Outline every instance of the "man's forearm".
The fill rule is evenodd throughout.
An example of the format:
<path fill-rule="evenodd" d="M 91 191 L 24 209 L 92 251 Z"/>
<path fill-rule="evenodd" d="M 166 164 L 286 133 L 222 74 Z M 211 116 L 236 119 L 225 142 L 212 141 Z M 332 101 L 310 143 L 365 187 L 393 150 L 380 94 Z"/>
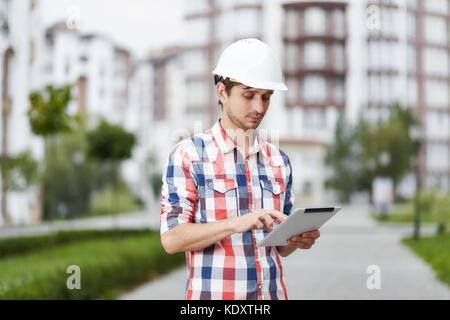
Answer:
<path fill-rule="evenodd" d="M 231 219 L 222 220 L 208 223 L 184 223 L 177 226 L 163 234 L 161 238 L 162 243 L 167 252 L 172 254 L 173 253 L 194 250 L 199 250 L 208 247 L 217 242 L 234 233 L 233 223 Z"/>
<path fill-rule="evenodd" d="M 276 247 L 278 252 L 282 257 L 286 257 L 290 255 L 290 254 L 296 250 L 296 247 L 291 246 L 287 245 L 285 246 L 278 246 Z"/>

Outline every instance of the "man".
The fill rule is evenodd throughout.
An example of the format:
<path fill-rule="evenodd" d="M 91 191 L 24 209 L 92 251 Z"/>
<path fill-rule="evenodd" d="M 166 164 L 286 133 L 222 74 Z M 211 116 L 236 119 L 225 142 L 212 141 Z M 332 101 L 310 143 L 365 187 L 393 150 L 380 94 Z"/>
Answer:
<path fill-rule="evenodd" d="M 318 230 L 291 237 L 287 246 L 271 247 L 257 247 L 255 243 L 272 230 L 274 221 L 283 221 L 290 213 L 295 199 L 291 192 L 292 182 L 292 169 L 287 155 L 275 146 L 261 139 L 255 130 L 261 122 L 269 107 L 271 95 L 277 90 L 288 90 L 283 82 L 280 65 L 272 51 L 266 44 L 256 39 L 243 39 L 229 46 L 223 53 L 214 72 L 217 92 L 222 110 L 222 116 L 211 129 L 180 142 L 171 153 L 163 175 L 161 222 L 161 242 L 168 253 L 185 252 L 189 277 L 186 289 L 186 299 L 287 299 L 280 258 L 289 255 L 296 249 L 309 249 L 320 235 Z"/>

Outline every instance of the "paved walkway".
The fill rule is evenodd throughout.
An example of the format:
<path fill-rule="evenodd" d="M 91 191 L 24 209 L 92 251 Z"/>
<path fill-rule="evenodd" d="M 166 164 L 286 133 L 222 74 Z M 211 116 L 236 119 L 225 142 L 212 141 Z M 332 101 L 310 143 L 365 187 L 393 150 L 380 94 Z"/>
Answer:
<path fill-rule="evenodd" d="M 154 210 L 143 211 L 123 214 L 119 214 L 111 216 L 104 216 L 80 219 L 61 221 L 46 222 L 33 225 L 0 227 L 0 239 L 5 238 L 23 236 L 29 236 L 46 234 L 58 231 L 77 230 L 88 230 L 111 229 L 142 229 L 146 228 L 150 229 L 159 230 L 160 225 L 159 218 L 159 208 L 155 206 Z"/>
<path fill-rule="evenodd" d="M 450 299 L 450 290 L 448 286 L 438 281 L 431 267 L 400 243 L 400 239 L 411 234 L 413 226 L 387 226 L 379 224 L 370 219 L 368 208 L 363 206 L 355 207 L 345 207 L 321 229 L 321 237 L 312 249 L 299 251 L 283 259 L 284 275 L 289 299 Z M 159 279 L 139 287 L 133 291 L 123 295 L 118 299 L 147 299 L 151 300 L 172 299 L 183 299 L 187 274 L 183 267 Z M 367 285 L 367 279 L 372 275 L 367 272 L 367 268 L 373 265 L 378 266 L 380 271 L 380 289 L 368 290 Z M 434 227 L 422 227 L 422 233 L 434 233 Z"/>

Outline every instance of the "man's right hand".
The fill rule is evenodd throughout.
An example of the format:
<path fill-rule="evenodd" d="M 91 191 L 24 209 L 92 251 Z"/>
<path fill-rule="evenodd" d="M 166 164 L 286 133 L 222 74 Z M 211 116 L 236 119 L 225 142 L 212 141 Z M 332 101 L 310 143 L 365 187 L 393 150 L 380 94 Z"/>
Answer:
<path fill-rule="evenodd" d="M 232 219 L 233 230 L 237 233 L 241 233 L 245 232 L 249 230 L 258 229 L 264 229 L 270 232 L 273 228 L 273 221 L 277 220 L 281 222 L 288 217 L 288 216 L 276 210 L 259 209 L 249 213 Z"/>

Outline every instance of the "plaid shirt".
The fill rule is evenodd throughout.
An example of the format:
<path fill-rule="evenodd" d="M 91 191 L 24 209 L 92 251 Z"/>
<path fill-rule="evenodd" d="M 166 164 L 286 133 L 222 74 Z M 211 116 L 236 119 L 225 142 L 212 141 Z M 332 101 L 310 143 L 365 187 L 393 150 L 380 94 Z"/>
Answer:
<path fill-rule="evenodd" d="M 253 145 L 249 150 L 249 156 L 244 159 L 232 140 L 228 137 L 220 124 L 220 119 L 211 129 L 180 142 L 171 153 L 164 171 L 161 204 L 161 235 L 181 223 L 206 223 L 250 213 L 257 209 L 274 209 L 290 215 L 294 198 L 291 192 L 292 181 L 291 166 L 287 155 L 273 145 L 260 139 L 256 133 Z M 257 247 L 256 242 L 267 234 L 267 230 L 250 230 L 246 232 L 233 234 L 204 249 L 186 252 L 188 275 L 185 299 L 287 299 L 286 288 L 283 279 L 280 257 L 274 247 Z"/>

